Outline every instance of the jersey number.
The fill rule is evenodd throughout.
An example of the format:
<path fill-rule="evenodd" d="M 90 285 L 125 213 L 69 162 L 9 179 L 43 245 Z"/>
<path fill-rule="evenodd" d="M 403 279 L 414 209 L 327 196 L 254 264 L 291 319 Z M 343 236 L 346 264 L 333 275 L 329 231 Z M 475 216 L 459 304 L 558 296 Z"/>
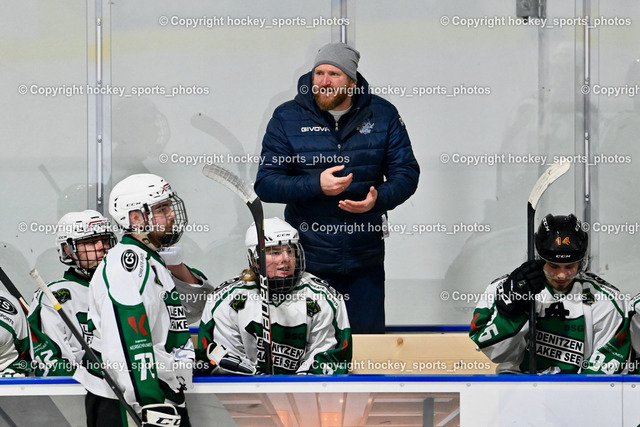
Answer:
<path fill-rule="evenodd" d="M 147 378 L 147 372 L 151 372 L 150 373 L 151 378 L 155 378 L 154 370 L 152 369 L 153 363 L 153 354 L 148 352 L 147 353 L 143 353 L 135 355 L 134 360 L 139 361 L 138 365 L 140 368 L 140 380 L 144 382 Z"/>

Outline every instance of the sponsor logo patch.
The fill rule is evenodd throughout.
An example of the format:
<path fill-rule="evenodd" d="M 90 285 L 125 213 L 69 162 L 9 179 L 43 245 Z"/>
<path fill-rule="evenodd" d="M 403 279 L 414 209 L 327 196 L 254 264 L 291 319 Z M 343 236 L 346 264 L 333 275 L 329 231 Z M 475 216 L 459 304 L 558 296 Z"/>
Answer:
<path fill-rule="evenodd" d="M 17 314 L 17 310 L 16 308 L 10 301 L 3 297 L 0 297 L 0 311 L 11 315 L 15 315 Z"/>
<path fill-rule="evenodd" d="M 121 262 L 123 267 L 126 271 L 131 272 L 135 270 L 138 264 L 138 258 L 136 254 L 133 250 L 128 249 L 124 251 L 121 257 Z"/>

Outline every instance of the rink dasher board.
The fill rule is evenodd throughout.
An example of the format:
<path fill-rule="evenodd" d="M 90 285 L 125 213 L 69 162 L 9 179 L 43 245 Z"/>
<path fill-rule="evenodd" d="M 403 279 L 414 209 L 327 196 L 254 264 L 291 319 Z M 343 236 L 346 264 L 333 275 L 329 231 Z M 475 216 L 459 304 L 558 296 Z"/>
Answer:
<path fill-rule="evenodd" d="M 497 386 L 501 389 L 554 389 L 558 390 L 591 387 L 599 389 L 627 388 L 631 391 L 640 392 L 640 375 L 563 375 L 543 376 L 521 375 L 341 375 L 330 376 L 314 375 L 278 375 L 249 377 L 217 376 L 193 377 L 193 383 L 187 392 L 192 393 L 253 393 L 257 391 L 264 392 L 332 392 L 339 391 L 362 392 L 404 392 L 425 391 L 425 387 L 436 392 L 460 392 L 481 386 L 489 388 Z M 24 377 L 22 378 L 0 378 L 0 395 L 38 395 L 42 394 L 81 395 L 86 392 L 80 383 L 69 377 Z"/>
<path fill-rule="evenodd" d="M 629 404 L 640 401 L 640 376 L 617 375 L 604 376 L 558 375 L 553 376 L 499 375 L 457 376 L 453 375 L 407 376 L 385 375 L 303 376 L 280 376 L 240 377 L 195 377 L 188 394 L 211 395 L 233 393 L 386 393 L 460 393 L 460 421 L 462 425 L 494 425 L 511 423 L 526 420 L 533 425 L 556 425 L 569 422 L 573 425 L 611 425 L 636 426 L 640 417 L 640 405 Z M 42 378 L 31 377 L 0 379 L 0 396 L 85 395 L 84 387 L 71 378 Z"/>

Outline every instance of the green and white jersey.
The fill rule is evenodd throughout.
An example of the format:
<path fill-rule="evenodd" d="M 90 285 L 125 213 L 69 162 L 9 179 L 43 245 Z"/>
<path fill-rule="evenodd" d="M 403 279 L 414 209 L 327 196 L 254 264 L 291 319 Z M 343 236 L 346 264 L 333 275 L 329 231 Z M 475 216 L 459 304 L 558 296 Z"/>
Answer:
<path fill-rule="evenodd" d="M 633 349 L 629 372 L 631 374 L 640 374 L 640 301 L 640 294 L 637 294 L 631 301 L 629 305 L 630 327 L 631 341 Z"/>
<path fill-rule="evenodd" d="M 348 372 L 352 356 L 352 338 L 344 299 L 325 282 L 308 273 L 304 273 L 295 289 L 289 294 L 273 294 L 270 306 L 270 318 L 274 374 L 344 374 Z M 199 329 L 197 351 L 199 359 L 206 361 L 206 347 L 212 342 L 222 345 L 233 354 L 248 358 L 264 373 L 264 351 L 258 351 L 258 336 L 262 341 L 262 313 L 259 284 L 235 278 L 224 283 L 217 288 L 204 310 Z"/>
<path fill-rule="evenodd" d="M 13 376 L 17 374 L 23 376 L 27 374 L 31 371 L 31 361 L 29 353 L 29 331 L 26 317 L 22 308 L 17 300 L 7 292 L 0 290 L 0 376 Z"/>
<path fill-rule="evenodd" d="M 31 330 L 31 356 L 34 361 L 35 375 L 40 376 L 72 376 L 78 365 L 82 364 L 84 352 L 80 343 L 73 335 L 65 323 L 41 290 L 37 290 L 30 305 L 28 320 Z M 85 341 L 90 344 L 94 334 L 89 329 L 87 322 L 89 282 L 71 268 L 64 273 L 62 280 L 52 282 L 47 285 L 72 321 L 77 331 L 81 331 Z"/>
<path fill-rule="evenodd" d="M 191 368 L 194 360 L 193 346 L 188 329 L 184 310 L 171 275 L 159 255 L 129 235 L 125 235 L 120 243 L 110 249 L 94 274 L 89 287 L 89 321 L 93 328 L 94 337 L 91 346 L 124 393 L 125 398 L 139 413 L 141 406 L 169 401 L 179 404 L 184 402 L 184 380 L 176 369 Z M 102 379 L 99 371 L 88 363 L 86 368 L 78 368 L 74 377 L 91 393 L 112 399 L 116 398 L 106 381 Z"/>
<path fill-rule="evenodd" d="M 536 341 L 537 367 L 538 371 L 557 370 L 561 373 L 602 374 L 620 374 L 626 367 L 625 363 L 630 351 L 629 321 L 624 296 L 601 278 L 589 272 L 580 272 L 576 277 L 569 292 L 560 294 L 548 285 L 536 296 Z M 494 363 L 498 363 L 497 373 L 518 373 L 527 372 L 529 364 L 529 352 L 527 348 L 528 314 L 512 317 L 502 316 L 495 307 L 496 288 L 508 278 L 504 276 L 489 285 L 477 306 L 471 323 L 470 336 L 478 346 Z"/>

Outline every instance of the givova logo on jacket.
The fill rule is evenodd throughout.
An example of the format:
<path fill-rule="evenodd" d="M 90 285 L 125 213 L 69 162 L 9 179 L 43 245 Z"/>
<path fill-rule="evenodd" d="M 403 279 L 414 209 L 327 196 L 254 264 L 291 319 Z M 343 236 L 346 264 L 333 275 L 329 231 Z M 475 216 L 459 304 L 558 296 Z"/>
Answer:
<path fill-rule="evenodd" d="M 316 126 L 310 127 L 312 126 L 303 126 L 305 127 L 301 127 L 300 131 L 304 133 L 305 132 L 330 132 L 330 128 L 328 127 Z"/>

